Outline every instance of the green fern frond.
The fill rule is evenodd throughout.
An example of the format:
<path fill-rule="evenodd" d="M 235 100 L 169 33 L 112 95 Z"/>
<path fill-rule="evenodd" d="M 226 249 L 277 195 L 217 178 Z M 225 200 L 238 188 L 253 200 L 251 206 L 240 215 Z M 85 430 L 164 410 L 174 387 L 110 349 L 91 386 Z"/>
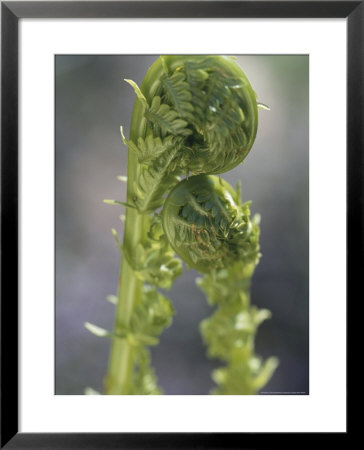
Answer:
<path fill-rule="evenodd" d="M 207 273 L 214 269 L 219 269 L 229 266 L 238 259 L 242 260 L 245 264 L 256 263 L 259 258 L 259 227 L 250 221 L 250 211 L 248 205 L 240 205 L 236 203 L 235 192 L 225 181 L 221 181 L 215 176 L 197 175 L 181 182 L 171 191 L 165 203 L 162 214 L 164 230 L 171 245 L 178 254 L 193 267 L 199 271 Z"/>
<path fill-rule="evenodd" d="M 165 327 L 170 326 L 174 312 L 173 307 L 168 299 L 153 288 L 148 286 L 144 286 L 141 304 L 135 310 L 131 319 L 131 328 L 134 334 L 138 335 L 142 333 L 154 338 L 159 336 Z M 150 354 L 147 348 L 141 345 L 136 349 L 135 356 L 135 366 L 133 372 L 133 379 L 131 395 L 158 395 L 162 393 L 161 389 L 158 387 L 154 371 L 150 365 Z"/>
<path fill-rule="evenodd" d="M 132 375 L 132 380 L 129 395 L 160 395 L 163 393 L 160 387 L 158 387 L 156 378 L 154 370 L 150 364 L 150 353 L 148 349 L 141 347 L 136 351 L 134 355 L 135 359 L 135 366 Z"/>
<path fill-rule="evenodd" d="M 204 58 L 192 59 L 186 62 L 184 67 L 186 74 L 186 78 L 189 86 L 194 112 L 194 124 L 198 132 L 201 133 L 205 119 L 206 101 L 206 92 L 204 88 L 209 77 L 208 69 L 209 70 L 208 64 L 204 64 Z"/>
<path fill-rule="evenodd" d="M 170 76 L 164 75 L 161 79 L 162 84 L 164 89 L 164 95 L 167 102 L 171 104 L 175 110 L 179 113 L 181 117 L 186 119 L 189 122 L 193 122 L 193 114 L 194 110 L 193 106 L 191 102 L 192 96 L 190 92 L 189 85 L 186 80 L 186 77 L 184 73 L 180 71 L 181 72 L 176 72 Z"/>
<path fill-rule="evenodd" d="M 145 285 L 143 292 L 143 296 L 142 303 L 136 308 L 131 321 L 131 327 L 134 333 L 143 333 L 147 335 L 156 337 L 160 335 L 164 328 L 170 326 L 172 318 L 175 313 L 174 309 L 169 299 L 160 293 L 156 289 Z"/>
<path fill-rule="evenodd" d="M 177 139 L 172 136 L 166 136 L 163 140 L 158 137 L 154 137 L 150 134 L 144 139 L 140 137 L 138 138 L 137 145 L 130 141 L 126 141 L 129 149 L 135 152 L 138 158 L 139 163 L 142 164 L 148 165 L 157 159 L 162 155 L 171 151 L 177 146 L 177 147 L 181 146 Z"/>
<path fill-rule="evenodd" d="M 163 195 L 178 182 L 176 175 L 173 171 L 172 162 L 176 156 L 179 150 L 180 149 L 176 146 L 167 153 L 163 154 L 157 159 L 146 169 L 142 169 L 138 178 L 134 184 L 135 202 L 138 209 L 141 213 L 151 212 L 160 207 L 164 201 Z"/>
<path fill-rule="evenodd" d="M 145 112 L 145 116 L 148 121 L 154 126 L 155 133 L 159 134 L 164 137 L 168 133 L 177 136 L 188 136 L 192 134 L 191 130 L 187 128 L 188 122 L 180 118 L 178 112 L 173 109 L 166 103 L 162 103 L 160 96 L 155 96 L 152 101 L 151 105 Z"/>
<path fill-rule="evenodd" d="M 255 394 L 268 382 L 277 366 L 279 361 L 275 358 L 270 358 L 264 362 L 254 354 L 254 339 L 259 325 L 265 320 L 270 318 L 271 314 L 268 310 L 249 306 L 249 299 L 250 281 L 254 266 L 247 267 L 241 261 L 229 268 L 218 271 L 212 277 L 211 273 L 198 281 L 198 285 L 205 293 L 211 305 L 217 305 L 217 309 L 211 317 L 202 321 L 200 329 L 204 341 L 207 347 L 207 353 L 210 358 L 218 358 L 227 364 L 213 372 L 213 378 L 218 386 L 212 393 L 223 395 L 250 395 Z"/>

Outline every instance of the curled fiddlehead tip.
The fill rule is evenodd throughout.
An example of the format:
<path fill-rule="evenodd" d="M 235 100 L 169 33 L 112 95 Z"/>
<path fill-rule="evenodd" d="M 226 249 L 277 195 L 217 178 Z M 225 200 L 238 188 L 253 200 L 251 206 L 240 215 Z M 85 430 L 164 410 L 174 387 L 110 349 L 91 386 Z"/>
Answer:
<path fill-rule="evenodd" d="M 165 73 L 161 76 L 160 89 L 161 98 L 177 111 L 181 119 L 187 122 L 186 128 L 190 130 L 190 135 L 186 135 L 184 143 L 184 150 L 192 154 L 188 166 L 193 173 L 217 174 L 228 171 L 244 160 L 253 144 L 256 136 L 258 115 L 256 95 L 247 77 L 233 58 L 215 55 L 167 56 L 163 57 Z"/>
<path fill-rule="evenodd" d="M 233 188 L 225 181 L 215 176 L 197 175 L 184 180 L 177 184 L 167 198 L 162 211 L 162 222 L 165 233 L 170 244 L 178 255 L 190 266 L 203 273 L 208 273 L 214 270 L 228 267 L 238 261 L 242 261 L 246 264 L 255 263 L 259 260 L 259 225 L 250 219 L 249 203 L 241 204 Z"/>
<path fill-rule="evenodd" d="M 144 167 L 134 185 L 136 205 L 140 212 L 149 212 L 161 205 L 161 195 L 175 185 L 175 175 L 186 174 L 219 174 L 230 170 L 243 161 L 251 149 L 256 136 L 258 120 L 258 107 L 255 93 L 247 77 L 233 58 L 213 55 L 168 56 L 159 57 L 148 71 L 140 88 L 132 80 L 126 80 L 133 88 L 137 96 L 133 116 L 133 128 L 128 141 L 121 130 L 123 141 Z"/>

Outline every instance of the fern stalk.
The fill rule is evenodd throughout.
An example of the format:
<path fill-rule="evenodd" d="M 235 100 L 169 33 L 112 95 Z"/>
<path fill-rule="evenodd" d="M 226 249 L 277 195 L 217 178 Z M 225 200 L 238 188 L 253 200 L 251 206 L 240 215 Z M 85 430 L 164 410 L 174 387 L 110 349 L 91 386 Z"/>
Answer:
<path fill-rule="evenodd" d="M 120 264 L 119 280 L 114 329 L 114 334 L 117 336 L 121 334 L 124 329 L 129 327 L 132 313 L 135 307 L 141 300 L 143 283 L 136 275 L 126 258 L 123 258 Z M 128 394 L 130 389 L 131 376 L 133 368 L 133 349 L 126 339 L 121 339 L 117 337 L 113 337 L 108 371 L 105 381 L 105 394 L 114 395 Z M 124 248 L 135 248 L 142 236 L 143 226 L 143 216 L 136 210 L 127 208 L 125 221 L 124 244 Z M 130 152 L 128 158 L 128 185 L 127 189 L 130 194 L 134 177 L 138 174 L 138 165 L 135 156 Z M 132 201 L 129 194 L 127 198 L 128 203 Z"/>
<path fill-rule="evenodd" d="M 134 356 L 135 350 L 127 339 L 121 339 L 117 336 L 122 334 L 123 330 L 130 328 L 130 321 L 136 306 L 140 303 L 142 296 L 143 282 L 137 275 L 134 269 L 121 252 L 121 256 L 118 286 L 118 291 L 114 327 L 114 336 L 112 340 L 108 371 L 104 382 L 106 395 L 118 395 L 129 394 L 131 389 L 131 380 L 134 367 Z M 143 238 L 143 232 L 148 222 L 149 218 L 133 208 L 126 208 L 123 245 L 124 252 L 132 255 L 136 248 Z M 127 167 L 127 204 L 134 205 L 134 185 L 140 175 L 141 167 L 135 152 L 129 151 Z M 140 137 L 145 137 L 146 123 L 141 102 L 138 98 L 135 103 L 132 117 L 130 139 L 135 141 Z M 154 76 L 151 72 L 149 77 L 145 77 L 142 88 L 149 92 L 150 87 L 148 81 L 153 80 Z"/>
<path fill-rule="evenodd" d="M 122 256 L 120 267 L 114 328 L 108 370 L 105 380 L 105 394 L 110 395 L 119 395 L 152 393 L 156 394 L 160 393 L 152 371 L 148 369 L 149 355 L 148 351 L 140 344 L 134 345 L 133 332 L 135 336 L 135 327 L 132 322 L 133 315 L 138 307 L 143 303 L 145 281 L 151 282 L 157 286 L 168 287 L 169 281 L 160 281 L 162 277 L 152 280 L 134 265 L 132 259 L 139 249 L 143 247 L 147 232 L 151 230 L 151 220 L 146 211 L 139 207 L 137 191 L 138 185 L 143 174 L 143 168 L 138 159 L 138 154 L 131 150 L 128 154 L 127 185 L 127 197 L 126 204 L 130 206 L 126 211 Z M 152 102 L 163 68 L 160 60 L 149 69 L 139 90 L 133 81 L 125 80 L 135 88 L 137 95 L 131 122 L 130 142 L 138 142 L 138 139 L 145 139 L 148 129 L 146 117 L 146 105 L 148 101 Z M 173 309 L 166 307 L 166 316 L 173 314 Z M 144 336 L 149 342 L 153 342 L 153 336 Z M 137 363 L 139 367 L 138 375 L 134 374 Z M 177 276 L 180 272 L 177 266 L 176 271 L 172 276 Z M 157 296 L 162 302 L 168 300 L 164 297 Z M 160 185 L 164 180 L 165 176 L 160 176 Z M 127 337 L 119 338 L 124 334 L 127 329 Z M 164 326 L 168 325 L 168 317 L 166 317 Z M 134 380 L 139 376 L 139 386 Z M 158 192 L 158 184 L 152 187 Z M 159 333 L 158 324 L 156 327 Z"/>
<path fill-rule="evenodd" d="M 250 202 L 241 203 L 240 184 L 235 190 L 225 181 L 215 176 L 198 175 L 182 181 L 170 192 L 163 209 L 163 223 L 167 236 L 177 253 L 190 265 L 205 275 L 196 282 L 206 295 L 210 305 L 217 307 L 212 316 L 201 323 L 200 330 L 207 349 L 208 357 L 221 359 L 226 365 L 213 372 L 213 378 L 218 386 L 212 393 L 223 395 L 255 395 L 269 380 L 278 363 L 276 358 L 270 358 L 264 361 L 254 354 L 254 340 L 259 325 L 271 316 L 270 311 L 250 306 L 250 285 L 253 274 L 260 257 L 259 234 L 259 216 L 250 217 Z"/>

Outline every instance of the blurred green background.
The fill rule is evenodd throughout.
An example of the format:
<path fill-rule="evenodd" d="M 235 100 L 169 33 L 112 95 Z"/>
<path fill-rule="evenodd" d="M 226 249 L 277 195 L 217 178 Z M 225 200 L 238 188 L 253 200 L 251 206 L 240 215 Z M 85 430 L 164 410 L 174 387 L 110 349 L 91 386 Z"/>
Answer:
<path fill-rule="evenodd" d="M 132 88 L 122 80 L 128 77 L 140 84 L 148 68 L 157 56 L 132 56 L 58 55 L 56 59 L 56 364 L 56 394 L 82 394 L 86 385 L 101 391 L 109 355 L 110 340 L 95 337 L 84 328 L 83 323 L 88 321 L 108 329 L 113 326 L 114 307 L 105 300 L 107 294 L 115 294 L 119 267 L 119 253 L 110 231 L 114 226 L 122 236 L 123 226 L 119 218 L 123 208 L 104 204 L 103 198 L 125 199 L 125 185 L 116 179 L 116 175 L 126 175 L 127 149 L 122 143 L 119 129 L 122 124 L 128 137 L 135 95 Z M 250 55 L 236 57 L 258 95 L 258 100 L 270 106 L 271 111 L 260 111 L 257 139 L 244 164 L 222 176 L 235 186 L 237 180 L 242 180 L 243 200 L 253 200 L 252 211 L 261 213 L 261 251 L 263 255 L 254 275 L 252 287 L 252 304 L 272 310 L 273 317 L 259 328 L 256 343 L 256 352 L 264 357 L 277 356 L 281 364 L 263 392 L 288 394 L 309 392 L 309 344 L 308 225 L 309 161 L 309 58 L 305 55 Z M 160 346 L 152 349 L 152 362 L 165 394 L 207 394 L 214 385 L 209 374 L 220 362 L 207 360 L 198 329 L 200 321 L 213 313 L 195 283 L 197 272 L 192 270 L 183 274 L 168 293 L 177 312 L 171 327 L 162 333 Z"/>

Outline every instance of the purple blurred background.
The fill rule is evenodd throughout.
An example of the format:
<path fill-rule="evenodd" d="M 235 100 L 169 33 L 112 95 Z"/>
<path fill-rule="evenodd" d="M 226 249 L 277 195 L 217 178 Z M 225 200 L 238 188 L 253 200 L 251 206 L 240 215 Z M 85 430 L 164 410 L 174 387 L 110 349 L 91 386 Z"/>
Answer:
<path fill-rule="evenodd" d="M 121 80 L 128 77 L 140 84 L 148 68 L 157 56 L 127 56 L 61 55 L 56 57 L 56 383 L 56 395 L 82 395 L 86 385 L 101 391 L 108 361 L 110 341 L 89 334 L 83 325 L 86 320 L 108 329 L 113 326 L 114 307 L 105 300 L 107 294 L 115 294 L 119 265 L 119 253 L 110 231 L 114 226 L 122 237 L 121 208 L 104 204 L 103 198 L 125 199 L 125 185 L 116 179 L 116 175 L 126 175 L 127 150 L 122 143 L 119 129 L 122 124 L 127 137 L 135 95 L 131 87 Z M 244 164 L 222 176 L 235 186 L 237 180 L 242 180 L 243 200 L 253 200 L 252 211 L 261 213 L 261 249 L 263 256 L 253 278 L 251 303 L 271 310 L 274 316 L 259 328 L 256 343 L 256 352 L 264 357 L 276 356 L 281 360 L 278 369 L 263 392 L 309 393 L 308 313 L 309 307 L 308 262 L 309 101 L 309 57 L 299 55 L 239 56 L 238 60 L 258 95 L 258 100 L 270 106 L 271 111 L 260 111 L 257 139 Z M 207 360 L 198 329 L 200 321 L 213 312 L 194 282 L 198 272 L 185 270 L 168 294 L 177 312 L 171 327 L 163 332 L 159 346 L 152 349 L 152 362 L 165 394 L 207 394 L 214 385 L 209 374 L 220 362 Z"/>

